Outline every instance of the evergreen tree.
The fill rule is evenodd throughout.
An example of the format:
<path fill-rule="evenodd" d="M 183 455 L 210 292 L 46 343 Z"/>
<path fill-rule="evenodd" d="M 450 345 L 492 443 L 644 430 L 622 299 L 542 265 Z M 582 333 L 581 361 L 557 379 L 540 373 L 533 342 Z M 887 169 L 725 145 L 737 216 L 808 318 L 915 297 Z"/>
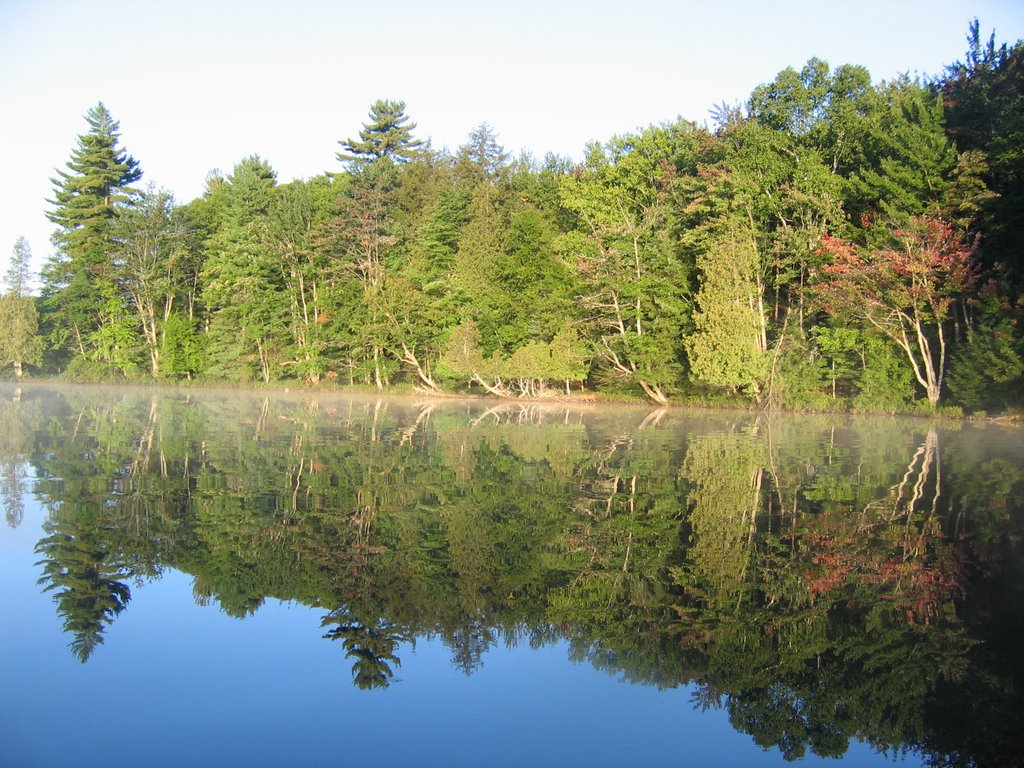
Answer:
<path fill-rule="evenodd" d="M 421 270 L 421 278 L 426 291 L 440 295 L 447 292 L 449 285 L 449 279 L 455 260 L 455 255 L 460 237 L 469 220 L 470 195 L 462 189 L 445 189 L 439 195 L 435 205 L 431 209 L 419 233 L 418 245 L 423 254 L 424 263 Z"/>
<path fill-rule="evenodd" d="M 467 143 L 460 147 L 456 162 L 456 172 L 459 177 L 473 185 L 491 180 L 497 180 L 506 174 L 509 155 L 497 141 L 497 135 L 489 125 L 485 122 L 470 132 Z"/>
<path fill-rule="evenodd" d="M 52 345 L 84 358 L 90 352 L 93 342 L 92 336 L 103 327 L 103 315 L 97 311 L 97 296 L 110 293 L 114 280 L 111 254 L 113 225 L 118 209 L 130 202 L 131 185 L 141 178 L 142 173 L 136 160 L 118 146 L 119 124 L 100 102 L 86 114 L 89 131 L 78 137 L 78 144 L 66 166 L 51 180 L 54 185 L 53 207 L 47 217 L 59 227 L 52 238 L 57 251 L 43 271 L 43 294 Z"/>
<path fill-rule="evenodd" d="M 697 309 L 694 316 L 695 331 L 686 338 L 685 343 L 691 366 L 691 376 L 697 380 L 712 385 L 740 390 L 759 397 L 767 372 L 767 345 L 759 284 L 761 267 L 753 233 L 739 221 L 727 221 L 722 224 L 705 253 L 698 256 L 697 265 L 702 273 L 701 287 L 696 297 Z"/>
<path fill-rule="evenodd" d="M 12 254 L 10 267 L 4 276 L 6 291 L 0 298 L 0 366 L 13 365 L 16 378 L 21 379 L 23 363 L 41 364 L 42 340 L 38 334 L 38 317 L 34 299 L 27 294 L 30 271 L 31 249 L 23 236 L 16 241 Z"/>
<path fill-rule="evenodd" d="M 105 530 L 95 505 L 84 503 L 73 509 L 63 506 L 57 509 L 44 527 L 46 536 L 37 543 L 36 552 L 41 555 L 42 575 L 37 582 L 47 591 L 52 591 L 65 631 L 72 635 L 70 647 L 76 657 L 84 664 L 102 641 L 106 629 L 127 606 L 131 598 L 130 588 L 125 582 L 128 574 L 115 560 L 109 541 L 109 531 Z"/>
<path fill-rule="evenodd" d="M 996 195 L 985 200 L 983 215 L 985 238 L 979 253 L 986 264 L 1000 263 L 1009 269 L 1011 278 L 1018 290 L 1024 283 L 1024 272 L 1019 245 L 1024 226 L 1024 125 L 1024 41 L 1018 40 L 1013 46 L 996 46 L 994 33 L 986 43 L 982 41 L 979 22 L 976 18 L 970 26 L 967 38 L 969 47 L 964 61 L 959 61 L 948 67 L 940 84 L 946 108 L 946 129 L 962 153 L 983 152 L 988 159 L 983 180 Z"/>
<path fill-rule="evenodd" d="M 904 225 L 914 216 L 924 215 L 954 222 L 962 231 L 969 228 L 985 200 L 990 196 L 980 178 L 985 169 L 983 157 L 977 153 L 960 153 L 946 136 L 942 95 L 917 82 L 903 78 L 889 85 L 882 94 L 886 100 L 874 120 L 867 139 L 868 159 L 857 172 L 853 181 L 854 192 L 860 199 L 850 214 L 861 212 L 866 223 L 876 222 L 882 224 L 877 233 L 884 241 L 890 224 Z"/>
<path fill-rule="evenodd" d="M 276 174 L 266 162 L 257 156 L 250 156 L 238 163 L 229 178 L 220 226 L 211 239 L 209 256 L 205 265 L 203 299 L 210 312 L 207 345 L 208 373 L 233 379 L 248 378 L 255 372 L 265 383 L 270 380 L 275 331 L 282 325 L 280 274 L 274 262 L 274 255 L 265 239 L 266 215 L 274 199 Z"/>
<path fill-rule="evenodd" d="M 376 100 L 370 107 L 370 121 L 364 124 L 357 139 L 346 139 L 339 142 L 345 152 L 336 153 L 337 159 L 343 163 L 351 163 L 357 168 L 377 160 L 386 159 L 396 163 L 403 163 L 414 157 L 423 145 L 422 141 L 413 138 L 412 132 L 416 127 L 405 114 L 405 101 Z"/>
<path fill-rule="evenodd" d="M 32 252 L 28 241 L 23 237 L 19 237 L 13 248 L 10 265 L 4 276 L 4 283 L 7 293 L 19 297 L 29 295 L 29 282 L 32 274 L 31 269 Z"/>

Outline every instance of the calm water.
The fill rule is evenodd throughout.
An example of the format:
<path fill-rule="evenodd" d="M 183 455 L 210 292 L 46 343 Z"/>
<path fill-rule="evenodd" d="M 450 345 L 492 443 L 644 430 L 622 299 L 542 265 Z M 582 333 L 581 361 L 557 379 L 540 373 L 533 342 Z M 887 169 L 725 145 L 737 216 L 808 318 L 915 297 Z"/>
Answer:
<path fill-rule="evenodd" d="M 945 765 L 1021 765 L 1024 714 L 1024 429 L 911 420 L 780 416 L 483 403 L 112 390 L 0 386 L 0 481 L 7 524 L 0 528 L 0 766 L 572 766 Z"/>

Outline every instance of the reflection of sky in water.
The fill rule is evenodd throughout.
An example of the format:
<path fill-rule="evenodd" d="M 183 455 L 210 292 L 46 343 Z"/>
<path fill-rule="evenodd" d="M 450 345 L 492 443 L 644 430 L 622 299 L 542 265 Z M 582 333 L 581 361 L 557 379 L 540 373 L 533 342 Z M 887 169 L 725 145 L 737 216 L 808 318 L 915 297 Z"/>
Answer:
<path fill-rule="evenodd" d="M 34 548 L 43 514 L 29 497 L 20 528 L 0 530 L 0 611 L 6 627 L 0 635 L 0 675 L 6 692 L 0 697 L 0 764 L 29 768 L 33 766 L 382 766 L 655 766 L 751 766 L 784 764 L 777 751 L 765 752 L 729 726 L 725 711 L 694 711 L 689 688 L 665 690 L 626 684 L 585 664 L 569 664 L 564 642 L 538 649 L 493 647 L 483 657 L 483 666 L 468 677 L 452 666 L 451 651 L 439 641 L 421 640 L 398 651 L 403 665 L 394 671 L 396 684 L 385 690 L 361 691 L 351 684 L 350 665 L 339 644 L 321 639 L 323 610 L 270 600 L 244 622 L 224 615 L 216 606 L 198 607 L 192 598 L 191 577 L 174 570 L 134 591 L 132 600 L 86 665 L 72 655 L 50 596 L 40 593 Z M 887 765 L 893 762 L 853 742 L 842 765 Z M 797 765 L 836 764 L 810 755 Z"/>

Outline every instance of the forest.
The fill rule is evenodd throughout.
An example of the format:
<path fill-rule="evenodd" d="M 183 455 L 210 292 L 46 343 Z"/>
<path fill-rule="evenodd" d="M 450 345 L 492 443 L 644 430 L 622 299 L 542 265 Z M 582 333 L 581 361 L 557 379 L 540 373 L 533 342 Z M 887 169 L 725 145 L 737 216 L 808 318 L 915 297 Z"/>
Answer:
<path fill-rule="evenodd" d="M 933 78 L 904 76 L 875 84 L 865 67 L 812 59 L 753 90 L 745 104 L 714 108 L 710 127 L 679 118 L 586 146 L 581 162 L 554 155 L 510 157 L 487 122 L 476 127 L 457 150 L 438 150 L 418 134 L 404 101 L 383 99 L 370 105 L 368 120 L 314 178 L 279 183 L 269 159 L 246 156 L 228 173 L 210 171 L 202 196 L 185 204 L 143 178 L 142 165 L 120 144 L 119 123 L 101 102 L 91 109 L 68 162 L 54 177 L 50 212 L 55 250 L 39 274 L 40 295 L 32 296 L 31 247 L 22 237 L 15 245 L 0 304 L 0 363 L 9 376 L 59 377 L 79 381 L 150 381 L 476 393 L 505 398 L 597 398 L 816 410 L 975 413 L 1020 411 L 1024 379 L 1024 263 L 1019 246 L 1024 232 L 1024 41 L 998 45 L 972 22 L 965 56 Z"/>

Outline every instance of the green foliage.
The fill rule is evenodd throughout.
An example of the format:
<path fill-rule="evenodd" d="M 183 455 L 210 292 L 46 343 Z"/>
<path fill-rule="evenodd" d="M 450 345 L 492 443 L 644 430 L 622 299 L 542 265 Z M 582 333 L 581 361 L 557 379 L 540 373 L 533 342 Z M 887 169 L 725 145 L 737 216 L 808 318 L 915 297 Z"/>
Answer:
<path fill-rule="evenodd" d="M 550 359 L 549 363 L 550 367 L 544 377 L 556 381 L 572 381 L 583 382 L 587 377 L 590 365 L 590 352 L 579 336 L 577 330 L 567 319 L 548 345 Z"/>
<path fill-rule="evenodd" d="M 21 237 L 16 242 L 13 249 L 10 264 L 3 280 L 6 289 L 0 297 L 0 367 L 13 366 L 15 377 L 21 379 L 23 372 L 23 364 L 40 366 L 45 343 L 39 333 L 38 313 L 35 300 L 28 294 L 28 282 L 30 274 L 31 251 L 25 238 Z"/>
<path fill-rule="evenodd" d="M 913 374 L 902 351 L 888 340 L 873 333 L 864 333 L 860 348 L 861 368 L 855 380 L 858 392 L 851 401 L 855 410 L 894 413 L 903 410 L 913 398 Z"/>
<path fill-rule="evenodd" d="M 775 131 L 789 134 L 804 147 L 816 149 L 826 161 L 832 173 L 847 174 L 857 169 L 863 159 L 863 144 L 869 120 L 880 104 L 867 69 L 858 66 L 843 65 L 830 72 L 827 62 L 812 57 L 799 72 L 790 67 L 780 72 L 772 83 L 758 86 L 750 96 L 749 116 L 760 125 Z"/>
<path fill-rule="evenodd" d="M 111 256 L 117 211 L 131 203 L 131 185 L 142 177 L 137 161 L 118 146 L 119 125 L 101 102 L 86 114 L 89 132 L 80 136 L 65 171 L 60 169 L 53 180 L 54 196 L 48 218 L 59 227 L 52 238 L 57 250 L 42 271 L 44 320 L 51 346 L 63 353 L 83 357 L 92 354 L 91 340 L 104 338 L 101 322 L 112 313 L 97 312 L 97 298 L 110 296 L 115 284 L 114 265 Z"/>
<path fill-rule="evenodd" d="M 889 84 L 882 94 L 884 102 L 872 124 L 867 144 L 870 161 L 857 171 L 853 180 L 861 202 L 855 205 L 855 212 L 862 212 L 868 221 L 880 217 L 882 221 L 905 225 L 911 217 L 924 216 L 954 220 L 966 231 L 989 193 L 981 179 L 986 169 L 983 158 L 976 154 L 958 154 L 952 141 L 946 136 L 942 95 L 918 82 L 903 78 Z"/>
<path fill-rule="evenodd" d="M 189 284 L 195 273 L 194 261 L 185 242 L 181 224 L 174 215 L 174 200 L 170 193 L 150 188 L 136 199 L 134 206 L 121 212 L 114 230 L 116 244 L 114 252 L 118 286 L 134 313 L 137 323 L 141 327 L 151 375 L 155 378 L 161 375 L 160 347 L 165 331 L 164 325 L 176 302 L 187 301 L 194 288 Z"/>
<path fill-rule="evenodd" d="M 828 362 L 803 340 L 795 337 L 787 340 L 786 344 L 773 353 L 771 388 L 772 404 L 778 407 L 795 410 L 828 411 L 840 410 L 846 402 L 832 396 L 830 388 L 831 381 Z"/>
<path fill-rule="evenodd" d="M 412 132 L 416 127 L 405 114 L 405 101 L 377 100 L 370 106 L 370 121 L 364 124 L 357 139 L 346 139 L 339 142 L 344 151 L 337 153 L 337 158 L 340 162 L 353 164 L 357 168 L 379 160 L 384 160 L 399 163 L 406 162 L 415 156 L 418 150 L 423 146 L 423 142 L 412 138 Z"/>
<path fill-rule="evenodd" d="M 206 368 L 204 356 L 203 338 L 196 325 L 195 321 L 181 314 L 175 313 L 168 316 L 164 324 L 160 353 L 161 359 L 161 372 L 164 376 L 172 378 L 191 378 Z"/>
<path fill-rule="evenodd" d="M 204 377 L 216 381 L 340 381 L 359 386 L 440 389 L 436 371 L 455 388 L 474 378 L 492 395 L 543 394 L 574 380 L 614 398 L 824 409 L 913 408 L 907 369 L 934 409 L 944 394 L 947 366 L 960 403 L 993 409 L 1015 398 L 1020 296 L 1021 127 L 1019 118 L 1021 45 L 984 44 L 976 21 L 970 29 L 968 54 L 935 82 L 904 77 L 875 85 L 864 67 L 812 59 L 755 88 L 744 108 L 722 108 L 713 132 L 678 118 L 587 146 L 582 163 L 558 156 L 509 158 L 493 127 L 481 122 L 456 151 L 436 151 L 419 139 L 401 101 L 377 100 L 357 138 L 340 141 L 343 171 L 280 185 L 267 161 L 246 157 L 227 175 L 211 170 L 202 197 L 182 206 L 161 190 L 135 191 L 139 165 L 118 146 L 117 124 L 101 104 L 87 114 L 89 129 L 53 183 L 57 253 L 44 270 L 39 322 L 44 369 L 86 376 Z M 975 310 L 982 269 L 1000 290 L 1010 319 L 998 328 Z M 468 369 L 444 362 L 447 342 L 471 321 L 480 358 Z M 931 248 L 939 227 L 948 232 L 946 247 Z M 886 342 L 901 349 L 907 364 L 893 360 Z M 27 284 L 26 257 L 13 280 Z"/>
<path fill-rule="evenodd" d="M 486 357 L 480 343 L 481 335 L 477 324 L 468 318 L 451 332 L 440 360 L 439 371 L 443 376 L 454 377 L 483 386 L 489 393 L 500 396 L 542 396 L 557 393 L 560 385 L 564 384 L 567 395 L 570 391 L 570 382 L 581 382 L 586 378 L 589 367 L 589 354 L 570 321 L 565 321 L 550 343 L 532 341 L 516 349 L 511 355 L 503 356 L 497 351 Z M 556 385 L 554 393 L 547 388 L 550 384 Z"/>
<path fill-rule="evenodd" d="M 108 293 L 99 310 L 101 321 L 98 328 L 88 336 L 88 346 L 92 350 L 90 358 L 116 374 L 131 377 L 139 370 L 140 349 L 135 331 L 135 320 L 127 312 L 122 301 L 112 293 Z"/>
<path fill-rule="evenodd" d="M 29 292 L 29 282 L 32 276 L 31 267 L 32 252 L 27 240 L 20 236 L 13 246 L 8 268 L 3 277 L 3 284 L 5 288 L 5 293 L 16 297 L 27 296 Z"/>
<path fill-rule="evenodd" d="M 280 279 L 272 252 L 266 245 L 262 236 L 265 224 L 264 220 L 273 200 L 276 175 L 269 165 L 255 155 L 241 160 L 227 180 L 222 218 L 211 238 L 209 254 L 203 269 L 203 301 L 209 313 L 206 347 L 207 375 L 245 381 L 258 376 L 266 383 L 272 378 L 274 334 L 281 326 Z"/>
<path fill-rule="evenodd" d="M 857 329 L 839 325 L 820 324 L 814 328 L 814 340 L 826 369 L 831 397 L 835 400 L 841 387 L 845 391 L 849 383 L 853 378 L 857 369 L 857 351 L 862 345 L 860 334 Z"/>
<path fill-rule="evenodd" d="M 968 49 L 964 60 L 950 65 L 939 82 L 946 106 L 946 128 L 961 153 L 981 155 L 985 161 L 980 173 L 986 185 L 994 194 L 983 200 L 982 226 L 985 236 L 981 252 L 984 262 L 989 265 L 1001 263 L 1009 267 L 1019 291 L 1022 276 L 1019 243 L 1024 227 L 1024 136 L 1024 41 L 996 46 L 994 32 L 987 42 L 982 40 L 979 21 L 974 19 L 967 35 Z"/>
<path fill-rule="evenodd" d="M 562 238 L 561 248 L 569 263 L 575 265 L 588 337 L 593 341 L 596 356 L 612 374 L 641 387 L 652 400 L 663 404 L 682 381 L 681 333 L 689 318 L 692 265 L 683 257 L 672 237 L 675 221 L 669 190 L 678 172 L 691 168 L 702 134 L 690 123 L 681 122 L 651 127 L 640 134 L 615 137 L 604 146 L 591 144 L 583 167 L 577 173 L 561 177 L 561 204 L 578 216 L 581 227 Z"/>
<path fill-rule="evenodd" d="M 432 294 L 441 294 L 445 291 L 448 276 L 453 268 L 455 254 L 463 229 L 469 220 L 468 211 L 470 196 L 464 190 L 452 188 L 443 190 L 420 232 L 420 239 L 426 258 L 426 263 L 423 276 L 424 290 Z"/>
<path fill-rule="evenodd" d="M 1000 302 L 992 300 L 966 342 L 953 353 L 948 380 L 949 387 L 957 402 L 972 410 L 986 409 L 1018 401 L 1024 387 L 1024 342 L 1020 337 L 1012 317 L 1008 316 Z"/>
<path fill-rule="evenodd" d="M 486 371 L 486 366 L 483 353 L 480 347 L 480 333 L 476 323 L 471 319 L 466 319 L 450 333 L 445 347 L 445 351 L 440 361 L 442 375 L 457 377 L 470 380 L 477 374 Z"/>
<path fill-rule="evenodd" d="M 43 341 L 38 332 L 38 316 L 34 299 L 29 296 L 20 296 L 10 292 L 0 295 L 0 367 L 13 366 L 16 378 L 21 378 L 23 364 L 39 366 L 42 362 Z"/>

